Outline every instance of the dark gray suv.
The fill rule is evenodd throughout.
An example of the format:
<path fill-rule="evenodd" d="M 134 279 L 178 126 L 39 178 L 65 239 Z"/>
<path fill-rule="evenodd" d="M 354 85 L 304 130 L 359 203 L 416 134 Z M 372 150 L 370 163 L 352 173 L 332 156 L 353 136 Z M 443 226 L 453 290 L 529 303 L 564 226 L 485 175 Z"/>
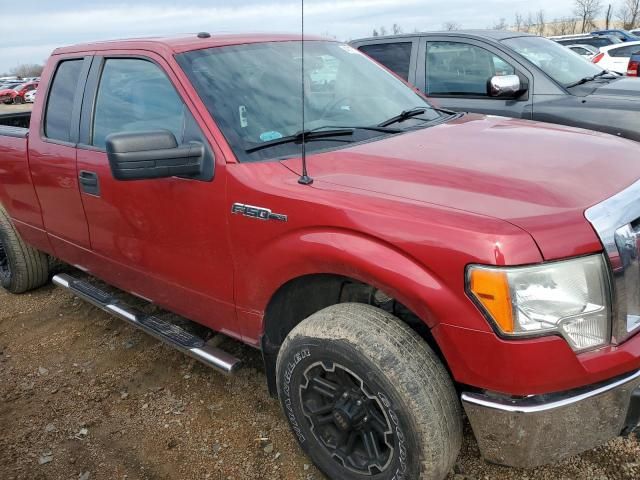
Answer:
<path fill-rule="evenodd" d="M 607 72 L 557 43 L 542 37 L 516 32 L 479 30 L 472 31 L 438 32 L 386 37 L 376 37 L 353 41 L 351 45 L 367 54 L 413 84 L 443 107 L 458 111 L 475 112 L 536 120 L 579 127 L 606 132 L 640 141 L 640 79 L 620 76 Z"/>

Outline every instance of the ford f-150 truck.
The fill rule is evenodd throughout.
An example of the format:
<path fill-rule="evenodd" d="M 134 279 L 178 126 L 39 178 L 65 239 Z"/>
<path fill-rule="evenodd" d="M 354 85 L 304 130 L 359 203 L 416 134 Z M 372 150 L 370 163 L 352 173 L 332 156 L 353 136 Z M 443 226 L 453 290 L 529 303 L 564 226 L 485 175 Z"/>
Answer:
<path fill-rule="evenodd" d="M 90 44 L 57 49 L 48 61 L 31 116 L 4 117 L 0 131 L 0 281 L 9 292 L 20 293 L 41 286 L 49 280 L 220 371 L 233 373 L 239 360 L 190 328 L 132 308 L 112 288 L 133 294 L 219 334 L 230 336 L 262 350 L 269 391 L 280 399 L 285 416 L 302 448 L 331 479 L 405 479 L 446 477 L 460 450 L 464 409 L 485 459 L 510 466 L 532 467 L 592 448 L 636 428 L 640 414 L 640 171 L 638 143 L 600 133 L 529 121 L 457 113 L 433 107 L 420 93 L 352 47 L 337 42 L 280 35 L 213 36 L 203 33 L 187 37 L 142 39 Z M 62 273 L 51 272 L 60 261 L 78 268 Z"/>

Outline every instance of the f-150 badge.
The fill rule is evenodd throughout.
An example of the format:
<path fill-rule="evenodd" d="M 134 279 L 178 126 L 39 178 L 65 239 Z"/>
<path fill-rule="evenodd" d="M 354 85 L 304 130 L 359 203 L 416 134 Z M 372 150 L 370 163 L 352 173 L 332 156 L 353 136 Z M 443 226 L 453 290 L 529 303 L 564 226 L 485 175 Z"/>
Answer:
<path fill-rule="evenodd" d="M 238 203 L 234 203 L 232 207 L 232 213 L 242 215 L 247 217 L 254 218 L 262 220 L 274 220 L 284 222 L 288 221 L 287 215 L 273 213 L 270 209 Z"/>

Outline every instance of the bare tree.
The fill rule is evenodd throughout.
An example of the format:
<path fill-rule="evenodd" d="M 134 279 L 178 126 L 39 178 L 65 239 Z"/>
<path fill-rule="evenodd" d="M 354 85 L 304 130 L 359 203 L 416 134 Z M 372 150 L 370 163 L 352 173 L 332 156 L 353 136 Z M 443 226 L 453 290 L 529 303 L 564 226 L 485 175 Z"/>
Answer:
<path fill-rule="evenodd" d="M 608 4 L 608 6 L 605 19 L 605 28 L 608 29 L 610 28 L 610 25 L 612 17 L 612 5 L 610 4 Z"/>
<path fill-rule="evenodd" d="M 559 19 L 554 19 L 552 23 L 548 24 L 549 30 L 552 35 L 563 35 L 574 34 L 576 29 L 576 20 L 570 17 L 563 17 Z"/>
<path fill-rule="evenodd" d="M 515 16 L 514 29 L 517 31 L 521 31 L 523 24 L 524 20 L 522 15 L 518 12 L 516 12 Z"/>
<path fill-rule="evenodd" d="M 533 16 L 531 12 L 529 12 L 527 18 L 524 20 L 523 25 L 523 31 L 527 33 L 531 33 L 535 25 L 535 22 Z"/>
<path fill-rule="evenodd" d="M 451 21 L 447 21 L 449 22 L 445 22 L 442 26 L 442 29 L 446 31 L 454 31 L 459 30 L 461 29 L 461 25 L 456 22 Z"/>
<path fill-rule="evenodd" d="M 21 78 L 30 77 L 36 77 L 40 76 L 43 70 L 43 66 L 38 64 L 23 64 L 19 65 L 11 70 L 11 75 L 16 76 Z"/>
<path fill-rule="evenodd" d="M 498 22 L 494 24 L 492 28 L 495 30 L 506 30 L 508 26 L 505 18 L 500 18 Z"/>
<path fill-rule="evenodd" d="M 374 27 L 372 34 L 373 37 L 376 37 L 380 36 L 379 32 Z"/>
<path fill-rule="evenodd" d="M 622 5 L 619 9 L 617 13 L 617 17 L 620 21 L 624 29 L 630 29 L 640 25 L 640 0 L 623 0 Z"/>
<path fill-rule="evenodd" d="M 394 23 L 392 27 L 393 34 L 396 35 L 403 33 L 401 26 L 395 23 Z"/>
<path fill-rule="evenodd" d="M 581 33 L 596 27 L 595 26 L 595 19 L 600 12 L 602 8 L 601 0 L 574 0 L 574 12 L 581 23 Z"/>
<path fill-rule="evenodd" d="M 382 26 L 381 26 L 379 30 L 379 32 L 380 36 L 384 36 L 388 34 L 387 33 L 386 27 Z"/>
<path fill-rule="evenodd" d="M 543 36 L 546 28 L 545 13 L 542 9 L 537 12 L 536 17 L 536 33 L 541 36 Z"/>

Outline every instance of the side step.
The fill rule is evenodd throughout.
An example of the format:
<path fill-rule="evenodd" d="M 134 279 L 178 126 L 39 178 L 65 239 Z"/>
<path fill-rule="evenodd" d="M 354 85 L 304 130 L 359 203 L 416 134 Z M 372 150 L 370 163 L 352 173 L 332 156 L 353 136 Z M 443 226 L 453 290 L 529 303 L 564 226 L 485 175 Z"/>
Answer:
<path fill-rule="evenodd" d="M 145 314 L 129 306 L 108 293 L 84 281 L 67 274 L 58 274 L 53 277 L 53 283 L 67 289 L 80 298 L 109 313 L 114 315 L 184 353 L 225 374 L 230 374 L 237 370 L 241 363 L 239 359 L 216 347 L 209 345 L 201 338 L 172 323 L 157 317 Z"/>

